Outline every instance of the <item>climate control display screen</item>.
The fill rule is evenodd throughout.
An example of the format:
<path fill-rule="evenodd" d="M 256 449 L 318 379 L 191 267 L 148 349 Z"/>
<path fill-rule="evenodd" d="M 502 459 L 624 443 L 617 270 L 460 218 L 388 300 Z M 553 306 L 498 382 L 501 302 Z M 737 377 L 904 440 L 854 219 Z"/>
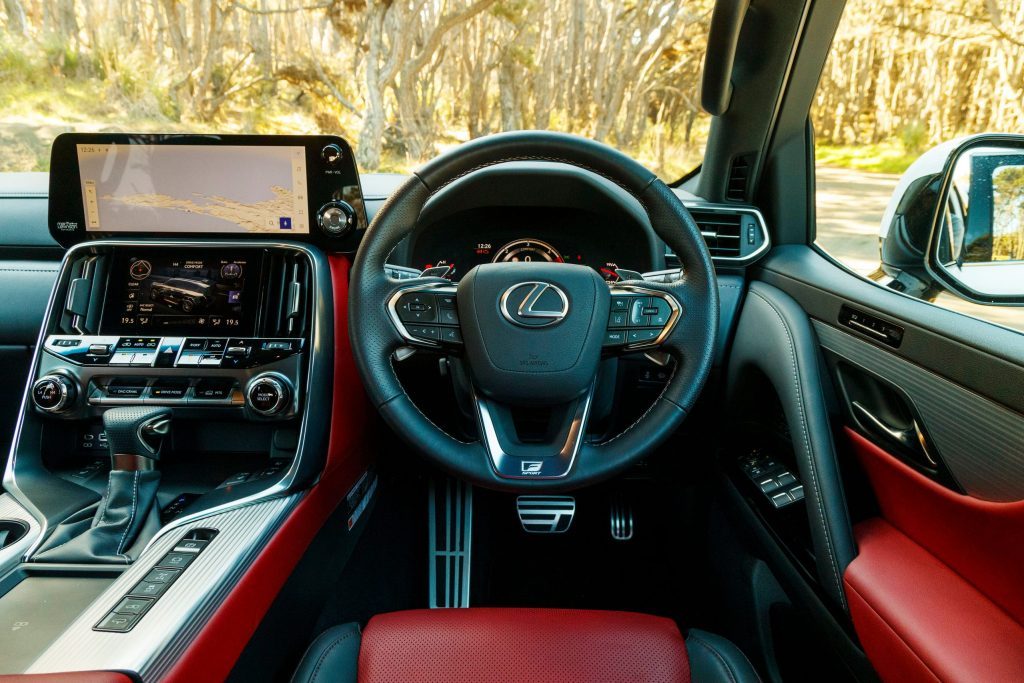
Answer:
<path fill-rule="evenodd" d="M 242 249 L 231 253 L 183 251 L 122 255 L 114 260 L 104 307 L 102 330 L 103 334 L 118 334 L 134 332 L 153 334 L 247 336 L 255 333 L 262 255 L 259 251 Z"/>

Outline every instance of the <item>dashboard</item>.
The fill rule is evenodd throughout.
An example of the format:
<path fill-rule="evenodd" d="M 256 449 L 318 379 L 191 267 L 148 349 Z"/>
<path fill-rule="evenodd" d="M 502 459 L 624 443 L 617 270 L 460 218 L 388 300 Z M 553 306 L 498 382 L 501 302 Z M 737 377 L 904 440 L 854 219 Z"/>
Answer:
<path fill-rule="evenodd" d="M 421 270 L 434 267 L 447 267 L 446 278 L 456 282 L 475 266 L 491 262 L 561 262 L 590 266 L 608 281 L 618 281 L 617 268 L 644 272 L 655 268 L 648 243 L 638 237 L 638 231 L 621 216 L 604 214 L 574 207 L 484 206 L 456 212 L 420 228 L 412 238 L 405 265 Z"/>

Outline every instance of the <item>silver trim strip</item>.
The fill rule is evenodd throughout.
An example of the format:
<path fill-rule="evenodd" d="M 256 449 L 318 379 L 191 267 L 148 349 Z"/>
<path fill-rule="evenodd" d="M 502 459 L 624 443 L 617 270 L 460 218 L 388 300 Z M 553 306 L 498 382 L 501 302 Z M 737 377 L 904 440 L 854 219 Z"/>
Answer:
<path fill-rule="evenodd" d="M 46 673 L 95 670 L 120 670 L 137 672 L 143 680 L 160 680 L 188 647 L 297 503 L 300 494 L 237 508 L 178 526 L 175 534 L 163 536 L 149 545 L 143 555 L 108 587 L 32 664 L 25 673 Z M 219 533 L 157 601 L 131 631 L 123 633 L 94 631 L 93 626 L 106 616 L 117 604 L 187 532 L 196 528 L 216 529 Z"/>
<path fill-rule="evenodd" d="M 534 461 L 528 456 L 519 456 L 508 453 L 505 449 L 499 436 L 489 406 L 489 401 L 477 395 L 474 388 L 472 398 L 477 408 L 478 420 L 483 437 L 482 441 L 487 451 L 496 474 L 503 479 L 562 479 L 569 475 L 581 447 L 586 430 L 586 426 L 596 386 L 596 381 L 584 397 L 578 400 L 570 427 L 567 432 L 565 440 L 558 451 Z M 539 463 L 535 471 L 528 471 L 525 467 L 526 462 Z M 504 467 L 509 463 L 519 464 L 520 468 L 516 475 L 513 468 Z M 557 467 L 546 467 L 553 464 Z"/>

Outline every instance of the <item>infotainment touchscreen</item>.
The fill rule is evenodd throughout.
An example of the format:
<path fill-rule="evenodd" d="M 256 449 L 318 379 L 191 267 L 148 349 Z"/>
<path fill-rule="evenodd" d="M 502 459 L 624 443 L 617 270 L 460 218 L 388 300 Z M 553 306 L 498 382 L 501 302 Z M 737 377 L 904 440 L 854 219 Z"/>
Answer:
<path fill-rule="evenodd" d="M 145 333 L 164 336 L 210 335 L 251 337 L 255 330 L 262 256 L 261 251 L 240 249 L 230 253 L 159 251 L 118 256 L 114 262 L 104 308 L 101 333 L 106 334 Z"/>
<path fill-rule="evenodd" d="M 310 223 L 308 212 L 306 154 L 303 146 L 285 146 L 113 144 L 76 144 L 86 230 L 90 232 L 249 233 L 308 234 Z"/>
<path fill-rule="evenodd" d="M 354 251 L 368 224 L 354 152 L 343 138 L 330 135 L 141 134 L 112 133 L 63 133 L 55 138 L 51 151 L 48 210 L 49 234 L 66 248 L 85 241 L 134 239 L 192 241 L 205 238 L 313 243 L 331 251 Z"/>

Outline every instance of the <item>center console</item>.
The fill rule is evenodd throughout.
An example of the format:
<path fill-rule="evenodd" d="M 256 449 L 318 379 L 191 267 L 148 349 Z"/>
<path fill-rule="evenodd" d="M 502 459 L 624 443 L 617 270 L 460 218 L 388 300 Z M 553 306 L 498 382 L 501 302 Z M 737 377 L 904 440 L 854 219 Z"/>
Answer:
<path fill-rule="evenodd" d="M 334 398 L 333 289 L 327 251 L 351 251 L 366 225 L 358 179 L 348 144 L 334 137 L 75 135 L 59 137 L 53 148 L 50 205 L 51 234 L 68 248 L 49 302 L 0 495 L 0 630 L 14 629 L 0 646 L 0 674 L 114 668 L 157 679 L 220 601 L 323 470 Z"/>
<path fill-rule="evenodd" d="M 308 252 L 297 248 L 195 246 L 189 249 L 163 245 L 129 246 L 92 246 L 84 256 L 71 262 L 72 273 L 55 333 L 46 336 L 38 380 L 32 386 L 31 396 L 35 409 L 55 418 L 71 421 L 97 415 L 106 407 L 121 405 L 159 405 L 196 409 L 220 408 L 241 414 L 245 419 L 284 421 L 297 415 L 302 402 L 303 358 L 307 349 L 312 264 Z"/>

